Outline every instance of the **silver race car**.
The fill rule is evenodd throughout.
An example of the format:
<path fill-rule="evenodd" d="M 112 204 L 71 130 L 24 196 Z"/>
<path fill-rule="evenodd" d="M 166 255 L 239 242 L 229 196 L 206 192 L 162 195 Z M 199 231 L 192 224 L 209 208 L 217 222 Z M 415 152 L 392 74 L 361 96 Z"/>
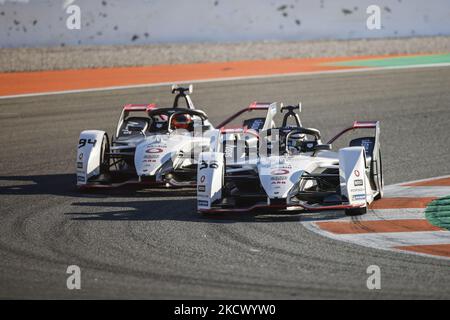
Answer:
<path fill-rule="evenodd" d="M 172 86 L 172 93 L 176 94 L 173 106 L 168 108 L 161 108 L 153 104 L 143 105 L 129 104 L 124 106 L 118 122 L 117 129 L 110 142 L 106 132 L 99 130 L 88 130 L 81 132 L 78 145 L 77 160 L 77 186 L 81 188 L 92 187 L 109 187 L 122 185 L 128 183 L 141 183 L 180 187 L 187 186 L 195 186 L 196 180 L 197 163 L 196 159 L 199 153 L 209 149 L 210 134 L 214 128 L 203 111 L 195 109 L 194 105 L 190 97 L 192 90 L 192 85 L 187 88 Z M 179 99 L 185 100 L 186 107 L 182 109 L 179 105 Z"/>
<path fill-rule="evenodd" d="M 380 131 L 379 121 L 354 122 L 352 126 L 344 130 L 324 145 L 320 131 L 302 126 L 300 118 L 301 104 L 293 106 L 279 106 L 275 103 L 254 103 L 219 125 L 211 140 L 211 150 L 200 154 L 197 179 L 197 208 L 200 213 L 239 212 L 268 208 L 290 210 L 344 210 L 349 215 L 365 214 L 368 204 L 383 196 L 383 179 L 379 137 Z M 372 129 L 372 135 L 352 139 L 347 146 L 333 152 L 332 144 L 345 133 L 358 129 Z M 266 111 L 265 117 L 252 117 L 245 119 L 241 128 L 226 129 L 226 126 L 237 117 L 255 111 Z"/>

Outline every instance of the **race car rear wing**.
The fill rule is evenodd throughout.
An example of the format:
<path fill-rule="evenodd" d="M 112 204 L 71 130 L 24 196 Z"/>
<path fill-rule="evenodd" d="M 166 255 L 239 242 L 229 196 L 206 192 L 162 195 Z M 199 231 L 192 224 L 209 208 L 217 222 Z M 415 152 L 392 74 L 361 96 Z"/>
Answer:
<path fill-rule="evenodd" d="M 220 130 L 220 133 L 223 135 L 228 133 L 229 134 L 249 134 L 258 138 L 259 138 L 259 133 L 254 130 L 246 128 L 248 127 L 240 128 L 223 128 L 223 126 Z"/>
<path fill-rule="evenodd" d="M 253 136 L 259 139 L 259 135 L 258 132 L 245 126 L 236 128 L 226 128 L 225 126 L 237 118 L 241 115 L 247 112 L 251 112 L 254 110 L 267 110 L 267 112 L 262 130 L 266 130 L 271 125 L 273 117 L 276 114 L 277 110 L 276 111 L 277 106 L 276 102 L 266 103 L 268 102 L 257 102 L 255 101 L 246 108 L 242 109 L 234 114 L 224 121 L 217 126 L 218 130 L 212 135 L 210 147 L 212 151 L 217 151 L 221 150 L 223 152 L 222 148 L 223 136 L 230 134 L 241 134 Z"/>
<path fill-rule="evenodd" d="M 248 107 L 241 110 L 225 120 L 217 126 L 217 128 L 221 128 L 223 127 L 227 124 L 231 122 L 242 114 L 246 112 L 250 112 L 253 110 L 267 110 L 273 105 L 277 102 L 267 103 L 262 102 L 258 102 L 254 101 L 256 102 L 251 103 Z"/>
<path fill-rule="evenodd" d="M 380 122 L 378 121 L 354 121 L 353 125 L 343 130 L 332 138 L 332 139 L 327 142 L 327 144 L 331 144 L 340 137 L 344 134 L 350 131 L 357 129 L 375 129 L 376 131 L 376 135 L 377 139 L 379 136 L 380 126 Z"/>
<path fill-rule="evenodd" d="M 127 112 L 140 111 L 148 111 L 152 110 L 156 108 L 156 104 L 128 104 L 123 106 L 123 111 Z"/>

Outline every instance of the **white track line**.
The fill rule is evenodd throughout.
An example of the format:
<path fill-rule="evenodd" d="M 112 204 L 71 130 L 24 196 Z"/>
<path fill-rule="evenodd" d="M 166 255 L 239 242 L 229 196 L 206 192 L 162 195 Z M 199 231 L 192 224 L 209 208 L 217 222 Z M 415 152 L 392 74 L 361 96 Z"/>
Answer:
<path fill-rule="evenodd" d="M 95 88 L 47 92 L 0 96 L 0 99 L 6 99 L 54 95 L 80 93 L 85 93 L 103 91 L 110 91 L 139 88 L 146 88 L 170 85 L 174 83 L 202 83 L 215 82 L 239 80 L 265 79 L 285 77 L 331 74 L 355 73 L 390 70 L 403 69 L 429 68 L 440 67 L 449 67 L 450 63 L 440 63 L 436 64 L 426 64 L 405 66 L 380 67 L 355 69 L 333 70 L 310 72 L 305 72 L 289 73 L 265 75 L 248 76 L 215 78 L 195 80 L 183 80 L 167 82 L 133 85 L 115 86 Z"/>
<path fill-rule="evenodd" d="M 368 221 L 391 220 L 419 219 L 425 219 L 424 212 L 425 214 L 425 208 L 409 208 L 405 209 L 369 209 L 367 213 L 361 216 L 347 216 L 341 211 L 328 211 L 323 213 L 319 213 L 314 215 L 308 215 L 302 216 L 301 220 L 303 223 L 314 222 L 330 222 L 337 221 L 341 222 L 360 221 Z"/>
<path fill-rule="evenodd" d="M 407 209 L 369 209 L 367 214 L 361 216 L 353 217 L 345 217 L 338 220 L 340 221 L 368 221 L 391 220 L 419 219 L 425 219 L 424 212 L 425 214 L 425 208 L 409 208 Z M 323 221 L 337 221 L 334 219 L 328 220 L 320 220 Z"/>
<path fill-rule="evenodd" d="M 382 248 L 404 246 L 430 245 L 443 244 L 450 244 L 450 232 L 446 231 L 417 231 L 415 232 L 368 233 L 354 234 L 332 234 L 332 237 L 338 240 L 343 241 L 360 244 L 361 245 L 377 248 Z"/>
<path fill-rule="evenodd" d="M 391 188 L 395 186 L 402 186 L 406 184 L 412 184 L 422 182 L 426 182 L 438 180 L 448 178 L 450 178 L 450 175 L 442 175 L 444 176 L 440 176 L 431 178 L 427 178 L 415 180 L 393 184 L 385 187 L 386 188 Z"/>
<path fill-rule="evenodd" d="M 336 234 L 322 229 L 315 223 L 330 221 L 340 222 L 359 221 L 379 221 L 409 219 L 425 219 L 425 208 L 410 208 L 408 209 L 369 209 L 366 215 L 355 217 L 348 217 L 336 212 L 335 216 L 330 215 L 322 219 L 306 219 L 302 220 L 302 224 L 309 230 L 325 237 L 344 242 L 373 248 L 388 251 L 392 251 L 404 254 L 410 254 L 422 256 L 430 258 L 450 260 L 448 257 L 398 249 L 394 247 L 405 246 L 450 244 L 450 232 L 446 230 L 439 231 L 396 232 L 348 234 Z M 424 179 L 396 184 L 385 187 L 385 198 L 400 197 L 440 197 L 450 195 L 450 187 L 405 187 L 404 184 L 437 180 L 450 177 L 450 175 Z"/>
<path fill-rule="evenodd" d="M 307 222 L 302 225 L 309 230 L 320 235 L 334 240 L 356 245 L 372 248 L 385 251 L 395 252 L 403 254 L 423 256 L 424 257 L 450 261 L 450 258 L 443 256 L 433 255 L 419 252 L 403 250 L 395 247 L 404 246 L 429 245 L 440 244 L 450 244 L 450 232 L 446 231 L 409 232 L 387 233 L 359 234 L 335 234 L 326 231 L 320 228 L 313 222 Z"/>
<path fill-rule="evenodd" d="M 411 198 L 430 197 L 444 197 L 450 195 L 450 187 L 442 186 L 443 187 L 437 186 L 389 186 L 384 189 L 385 192 L 388 193 L 390 198 L 395 197 L 407 197 Z"/>

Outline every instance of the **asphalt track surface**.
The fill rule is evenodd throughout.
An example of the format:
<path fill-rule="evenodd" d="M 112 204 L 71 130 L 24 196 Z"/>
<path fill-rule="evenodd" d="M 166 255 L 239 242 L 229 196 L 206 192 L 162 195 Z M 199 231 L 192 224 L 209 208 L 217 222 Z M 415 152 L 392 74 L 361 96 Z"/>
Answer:
<path fill-rule="evenodd" d="M 203 219 L 196 213 L 193 192 L 189 190 L 138 190 L 122 189 L 85 194 L 76 191 L 74 171 L 77 140 L 80 130 L 98 128 L 112 132 L 122 104 L 150 102 L 169 105 L 173 100 L 167 87 L 148 88 L 10 99 L 0 100 L 0 139 L 2 147 L 0 169 L 0 298 L 195 298 L 223 299 L 251 298 L 275 299 L 323 298 L 450 298 L 450 261 L 377 250 L 327 239 L 305 229 L 299 221 L 303 219 L 318 219 L 321 215 L 234 215 Z M 379 119 L 382 124 L 382 147 L 386 184 L 450 174 L 450 67 L 288 77 L 262 80 L 213 82 L 196 85 L 193 98 L 197 106 L 207 111 L 214 124 L 255 100 L 294 103 L 300 98 L 303 103 L 303 125 L 319 128 L 326 138 L 355 121 Z M 381 290 L 369 291 L 366 286 L 366 267 L 374 264 L 381 267 Z M 82 290 L 66 289 L 67 267 L 73 264 L 81 266 Z"/>

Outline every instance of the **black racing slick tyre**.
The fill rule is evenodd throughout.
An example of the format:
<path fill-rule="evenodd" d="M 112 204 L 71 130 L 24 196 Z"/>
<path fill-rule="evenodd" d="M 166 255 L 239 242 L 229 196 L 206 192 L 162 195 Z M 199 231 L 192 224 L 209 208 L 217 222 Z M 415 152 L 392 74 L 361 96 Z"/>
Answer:
<path fill-rule="evenodd" d="M 100 172 L 98 176 L 93 177 L 88 180 L 90 184 L 107 184 L 111 183 L 110 166 L 110 158 L 109 154 L 110 150 L 109 141 L 107 134 L 104 134 L 101 143 L 101 150 L 99 168 L 100 166 Z"/>
<path fill-rule="evenodd" d="M 367 211 L 367 207 L 363 207 L 361 208 L 357 208 L 347 209 L 345 210 L 345 214 L 348 216 L 357 216 L 365 214 Z"/>
<path fill-rule="evenodd" d="M 100 164 L 100 169 L 101 173 L 108 173 L 110 169 L 110 159 L 109 155 L 110 149 L 108 135 L 104 134 L 102 141 L 101 155 Z"/>
<path fill-rule="evenodd" d="M 378 200 L 382 198 L 384 193 L 383 189 L 384 187 L 384 181 L 382 167 L 382 163 L 381 150 L 379 150 L 377 165 L 377 172 L 378 174 L 376 178 L 378 179 L 378 193 L 374 198 L 374 200 Z"/>

